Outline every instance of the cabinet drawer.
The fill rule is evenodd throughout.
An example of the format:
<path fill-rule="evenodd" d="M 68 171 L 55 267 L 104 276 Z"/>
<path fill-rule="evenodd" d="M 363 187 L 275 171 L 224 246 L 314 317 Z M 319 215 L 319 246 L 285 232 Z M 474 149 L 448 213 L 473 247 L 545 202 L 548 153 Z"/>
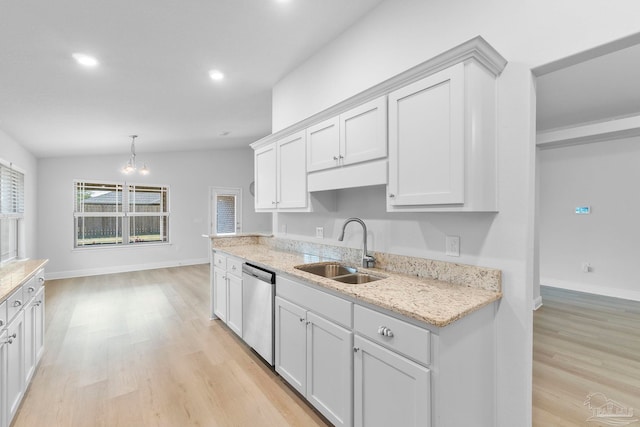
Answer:
<path fill-rule="evenodd" d="M 276 282 L 276 294 L 290 301 L 300 305 L 315 312 L 326 318 L 349 328 L 352 326 L 351 316 L 353 303 L 325 292 L 277 275 Z"/>
<path fill-rule="evenodd" d="M 7 305 L 7 321 L 10 322 L 13 318 L 20 310 L 23 306 L 24 302 L 23 292 L 23 288 L 22 286 L 16 290 L 6 301 Z"/>
<path fill-rule="evenodd" d="M 242 274 L 242 261 L 239 259 L 234 258 L 230 257 L 227 257 L 226 266 L 226 270 L 227 272 L 240 278 Z"/>
<path fill-rule="evenodd" d="M 7 323 L 7 302 L 6 300 L 0 304 L 0 331 L 4 329 L 6 327 Z"/>
<path fill-rule="evenodd" d="M 426 364 L 430 364 L 430 331 L 415 326 L 395 318 L 363 307 L 355 304 L 354 309 L 354 330 L 361 335 L 365 336 L 375 342 L 383 345 L 395 351 L 405 355 L 419 362 Z"/>
<path fill-rule="evenodd" d="M 27 304 L 37 293 L 41 286 L 37 276 L 33 276 L 28 282 L 23 285 L 23 291 L 24 303 Z"/>
<path fill-rule="evenodd" d="M 213 258 L 214 266 L 216 266 L 226 270 L 227 262 L 227 257 L 218 253 L 214 253 Z"/>

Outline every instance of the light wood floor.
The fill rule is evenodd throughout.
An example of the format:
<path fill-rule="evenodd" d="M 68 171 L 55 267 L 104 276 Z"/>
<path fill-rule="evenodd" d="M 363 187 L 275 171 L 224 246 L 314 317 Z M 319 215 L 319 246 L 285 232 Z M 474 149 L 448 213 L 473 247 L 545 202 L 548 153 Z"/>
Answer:
<path fill-rule="evenodd" d="M 324 421 L 315 413 L 271 371 L 227 328 L 209 318 L 209 270 L 207 265 L 203 265 L 46 282 L 46 351 L 12 427 L 57 426 L 125 426 L 129 427 L 158 426 L 176 427 L 191 426 L 325 426 Z"/>
<path fill-rule="evenodd" d="M 592 398 L 599 403 L 610 399 L 635 412 L 635 419 L 640 419 L 640 303 L 550 288 L 542 288 L 543 306 L 534 313 L 533 372 L 533 425 L 541 427 L 570 426 L 606 426 L 605 419 L 600 422 L 586 420 L 593 414 L 584 403 L 590 393 L 603 393 Z M 634 421 L 630 426 L 640 426 L 640 421 Z"/>

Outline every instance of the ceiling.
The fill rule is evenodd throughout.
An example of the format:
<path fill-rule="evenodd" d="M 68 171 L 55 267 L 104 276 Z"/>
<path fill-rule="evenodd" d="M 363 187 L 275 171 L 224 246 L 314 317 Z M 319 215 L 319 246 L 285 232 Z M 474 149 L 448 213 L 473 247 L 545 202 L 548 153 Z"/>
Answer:
<path fill-rule="evenodd" d="M 53 1 L 31 0 L 5 0 L 0 3 L 0 128 L 39 158 L 128 152 L 131 134 L 138 134 L 137 152 L 178 151 L 243 147 L 271 132 L 271 89 L 278 80 L 378 5 L 383 0 L 134 0 L 67 0 Z M 101 65 L 92 69 L 80 67 L 71 57 L 75 51 L 94 55 Z M 207 76 L 210 69 L 220 69 L 227 77 L 218 83 Z"/>
<path fill-rule="evenodd" d="M 542 131 L 573 126 L 584 123 L 600 121 L 608 119 L 640 114 L 640 33 L 623 40 L 617 41 L 609 45 L 595 48 L 590 52 L 584 52 L 560 61 L 570 65 L 562 67 L 553 64 L 539 68 L 550 68 L 549 73 L 545 70 L 543 75 L 538 74 L 536 87 L 537 97 L 537 130 Z"/>

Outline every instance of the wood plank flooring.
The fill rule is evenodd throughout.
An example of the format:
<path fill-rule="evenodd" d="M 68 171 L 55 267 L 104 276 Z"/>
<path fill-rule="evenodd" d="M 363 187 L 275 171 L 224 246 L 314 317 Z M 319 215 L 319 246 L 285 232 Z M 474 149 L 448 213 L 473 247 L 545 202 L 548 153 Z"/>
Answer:
<path fill-rule="evenodd" d="M 326 422 L 312 410 L 239 339 L 218 321 L 209 321 L 209 265 L 176 268 L 50 281 L 46 282 L 46 351 L 12 427 L 92 426 L 168 426 L 326 426 Z"/>
<path fill-rule="evenodd" d="M 533 372 L 533 426 L 545 427 L 626 425 L 612 423 L 631 421 L 630 426 L 640 426 L 640 302 L 623 300 L 543 287 L 542 292 L 543 306 L 534 313 Z M 636 416 L 614 420 L 610 417 L 588 420 L 593 414 L 589 406 L 584 404 L 591 393 L 603 393 L 592 396 L 592 407 L 605 403 L 607 399 L 618 403 L 626 409 L 632 409 Z"/>

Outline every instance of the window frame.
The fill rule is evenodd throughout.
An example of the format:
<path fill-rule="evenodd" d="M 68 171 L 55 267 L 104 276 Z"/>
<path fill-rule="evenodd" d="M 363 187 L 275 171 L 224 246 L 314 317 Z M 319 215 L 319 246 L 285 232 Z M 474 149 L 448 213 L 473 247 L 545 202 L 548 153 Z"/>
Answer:
<path fill-rule="evenodd" d="M 91 250 L 113 248 L 140 247 L 148 246 L 171 245 L 171 232 L 170 219 L 171 215 L 170 206 L 170 195 L 171 191 L 169 185 L 143 183 L 123 181 L 89 180 L 83 179 L 73 179 L 73 250 Z M 78 188 L 81 183 L 93 185 L 103 185 L 122 189 L 120 203 L 115 204 L 120 207 L 114 212 L 79 212 L 77 201 Z M 78 218 L 117 218 L 121 234 L 115 238 L 122 241 L 111 244 L 92 244 L 78 245 Z M 160 241 L 130 241 L 132 235 L 130 231 L 132 224 L 132 218 L 141 218 L 143 217 L 156 217 L 163 218 L 166 222 L 166 235 L 162 234 L 167 239 Z M 157 212 L 141 212 L 130 209 L 130 195 L 131 189 L 139 188 L 146 188 L 157 189 L 164 194 L 165 210 Z"/>
<path fill-rule="evenodd" d="M 23 224 L 25 213 L 25 199 L 26 173 L 24 170 L 10 162 L 0 159 L 0 222 L 8 221 L 9 225 L 13 224 L 14 233 L 9 233 L 8 239 L 4 235 L 0 224 L 0 265 L 19 259 L 22 251 Z M 9 242 L 11 251 L 7 253 L 8 257 L 4 258 L 1 248 L 3 244 Z M 5 196 L 5 200 L 9 199 L 9 203 L 2 204 L 2 196 Z M 3 178 L 8 178 L 8 184 Z"/>

